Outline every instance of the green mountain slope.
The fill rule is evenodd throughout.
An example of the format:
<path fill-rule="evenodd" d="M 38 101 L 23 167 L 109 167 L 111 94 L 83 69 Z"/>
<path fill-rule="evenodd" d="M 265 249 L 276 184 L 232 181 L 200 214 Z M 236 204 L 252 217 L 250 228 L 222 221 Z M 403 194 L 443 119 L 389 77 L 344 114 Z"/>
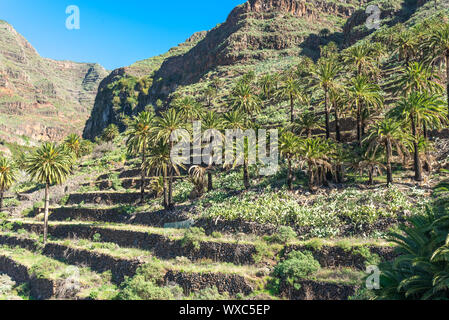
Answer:
<path fill-rule="evenodd" d="M 181 44 L 171 49 L 165 54 L 137 62 L 128 67 L 116 69 L 100 83 L 91 116 L 87 122 L 85 127 L 83 136 L 87 138 L 93 138 L 101 133 L 105 127 L 112 123 L 117 124 L 121 129 L 125 129 L 126 118 L 134 114 L 136 110 L 146 107 L 146 100 L 149 93 L 149 89 L 153 82 L 154 73 L 159 69 L 164 61 L 168 58 L 183 55 L 204 38 L 206 32 L 198 32 Z"/>
<path fill-rule="evenodd" d="M 200 100 L 206 88 L 212 85 L 219 86 L 218 95 L 214 104 L 218 108 L 225 103 L 225 99 L 234 80 L 238 77 L 250 71 L 254 72 L 256 76 L 286 70 L 299 64 L 305 55 L 314 59 L 320 57 L 320 46 L 333 41 L 343 48 L 347 47 L 368 36 L 375 31 L 367 29 L 366 24 L 367 18 L 366 9 L 368 5 L 377 5 L 381 11 L 381 24 L 384 29 L 400 23 L 411 26 L 421 19 L 449 9 L 446 1 L 414 0 L 375 0 L 369 1 L 349 0 L 344 2 L 329 0 L 306 1 L 302 0 L 250 0 L 232 10 L 226 21 L 204 34 L 195 42 L 190 42 L 190 49 L 137 63 L 129 68 L 138 76 L 147 75 L 149 88 L 136 93 L 136 79 L 129 78 L 130 71 L 115 71 L 113 79 L 116 86 L 121 80 L 127 82 L 133 90 L 123 90 L 123 83 L 113 89 L 114 94 L 110 95 L 102 93 L 98 95 L 94 110 L 84 132 L 85 138 L 95 138 L 108 124 L 115 123 L 123 130 L 127 118 L 151 105 L 157 109 L 163 107 L 162 101 L 169 102 L 174 95 L 191 95 Z"/>

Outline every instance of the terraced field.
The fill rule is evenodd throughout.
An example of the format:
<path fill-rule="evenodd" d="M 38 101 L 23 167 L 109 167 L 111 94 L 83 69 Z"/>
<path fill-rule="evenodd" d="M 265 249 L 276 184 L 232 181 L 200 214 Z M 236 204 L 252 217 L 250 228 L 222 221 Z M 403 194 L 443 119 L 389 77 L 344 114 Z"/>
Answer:
<path fill-rule="evenodd" d="M 140 196 L 134 189 L 137 171 L 122 168 L 120 180 L 123 190 L 119 192 L 107 187 L 99 187 L 96 181 L 108 181 L 104 175 L 85 185 L 95 186 L 96 191 L 80 193 L 74 192 L 67 195 L 63 205 L 52 207 L 49 226 L 50 241 L 44 246 L 42 242 L 43 225 L 41 209 L 37 208 L 26 217 L 15 217 L 4 220 L 0 237 L 0 273 L 8 275 L 19 286 L 26 286 L 28 297 L 35 299 L 111 299 L 123 296 L 129 282 L 145 274 L 144 270 L 154 268 L 158 270 L 157 286 L 175 292 L 173 298 L 193 299 L 210 290 L 216 291 L 221 298 L 244 299 L 347 299 L 355 294 L 363 282 L 366 266 L 384 260 L 390 260 L 395 257 L 394 248 L 382 240 L 354 238 L 336 240 L 314 239 L 303 241 L 294 238 L 282 244 L 268 240 L 278 230 L 274 226 L 242 222 L 237 227 L 225 221 L 215 223 L 200 217 L 194 219 L 185 212 L 176 211 L 169 213 L 163 213 L 147 194 L 148 202 L 145 206 L 137 206 Z M 280 262 L 285 261 L 291 252 L 310 252 L 320 266 L 318 271 L 305 277 L 297 284 L 280 283 L 273 289 L 273 271 Z"/>

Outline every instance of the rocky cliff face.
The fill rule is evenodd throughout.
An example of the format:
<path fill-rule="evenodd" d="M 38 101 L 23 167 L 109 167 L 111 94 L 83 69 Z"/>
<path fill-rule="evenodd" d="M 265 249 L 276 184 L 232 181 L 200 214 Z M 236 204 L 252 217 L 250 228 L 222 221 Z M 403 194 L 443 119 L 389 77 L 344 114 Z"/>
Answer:
<path fill-rule="evenodd" d="M 67 134 L 73 132 L 81 132 L 86 120 L 90 114 L 99 83 L 107 74 L 104 68 L 96 64 L 86 64 L 67 61 L 56 61 L 40 57 L 34 48 L 10 25 L 4 21 L 0 21 L 0 139 L 23 144 L 25 136 L 33 142 L 44 140 L 59 140 Z"/>
<path fill-rule="evenodd" d="M 340 2 L 295 0 L 250 0 L 232 11 L 226 22 L 211 30 L 202 41 L 185 55 L 170 58 L 166 60 L 156 74 L 156 79 L 161 77 L 162 81 L 156 82 L 151 90 L 153 97 L 165 97 L 179 86 L 188 85 L 200 81 L 211 69 L 238 64 L 247 64 L 265 60 L 275 59 L 287 55 L 296 55 L 300 53 L 299 47 L 313 35 L 317 35 L 324 30 L 332 32 L 341 31 L 342 24 L 338 23 L 339 20 L 346 21 L 356 9 L 356 1 L 349 0 Z M 313 43 L 309 41 L 309 47 L 311 51 L 319 49 L 320 42 Z"/>

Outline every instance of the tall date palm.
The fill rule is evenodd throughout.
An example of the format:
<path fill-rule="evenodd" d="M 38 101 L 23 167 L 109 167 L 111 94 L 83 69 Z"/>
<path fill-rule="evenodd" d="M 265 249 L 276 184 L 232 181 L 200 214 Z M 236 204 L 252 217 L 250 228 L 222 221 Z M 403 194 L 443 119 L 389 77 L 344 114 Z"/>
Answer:
<path fill-rule="evenodd" d="M 30 155 L 25 164 L 27 173 L 36 181 L 45 184 L 45 195 L 44 218 L 44 245 L 47 241 L 48 225 L 49 203 L 49 189 L 52 184 L 62 184 L 71 173 L 71 168 L 73 164 L 72 159 L 62 146 L 57 146 L 53 143 L 44 143 L 43 145 Z"/>

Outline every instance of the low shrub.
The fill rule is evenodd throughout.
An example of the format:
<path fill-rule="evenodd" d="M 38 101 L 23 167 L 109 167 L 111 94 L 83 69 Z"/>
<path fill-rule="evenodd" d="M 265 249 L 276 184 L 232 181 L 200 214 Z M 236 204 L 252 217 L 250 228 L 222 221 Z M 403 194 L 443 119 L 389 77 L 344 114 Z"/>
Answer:
<path fill-rule="evenodd" d="M 281 226 L 277 231 L 276 233 L 270 236 L 265 237 L 266 242 L 275 243 L 286 244 L 291 241 L 297 238 L 297 234 L 291 227 L 287 226 Z"/>
<path fill-rule="evenodd" d="M 205 232 L 203 228 L 200 228 L 194 227 L 187 230 L 186 231 L 183 238 L 181 239 L 181 243 L 183 247 L 185 247 L 192 246 L 195 250 L 199 250 L 200 249 L 200 245 L 201 239 L 205 236 Z"/>
<path fill-rule="evenodd" d="M 287 257 L 287 259 L 281 262 L 274 268 L 273 275 L 278 279 L 292 286 L 296 289 L 300 289 L 300 280 L 306 278 L 314 273 L 316 273 L 321 267 L 318 261 L 315 260 L 311 252 L 307 251 L 302 252 L 298 251 L 295 251 L 290 253 Z"/>
<path fill-rule="evenodd" d="M 120 300 L 169 300 L 178 299 L 182 294 L 182 290 L 179 286 L 163 287 L 163 280 L 165 273 L 165 271 L 161 263 L 158 259 L 153 259 L 153 261 L 139 268 L 136 274 L 133 278 L 126 278 L 122 284 L 119 293 L 116 297 Z"/>

